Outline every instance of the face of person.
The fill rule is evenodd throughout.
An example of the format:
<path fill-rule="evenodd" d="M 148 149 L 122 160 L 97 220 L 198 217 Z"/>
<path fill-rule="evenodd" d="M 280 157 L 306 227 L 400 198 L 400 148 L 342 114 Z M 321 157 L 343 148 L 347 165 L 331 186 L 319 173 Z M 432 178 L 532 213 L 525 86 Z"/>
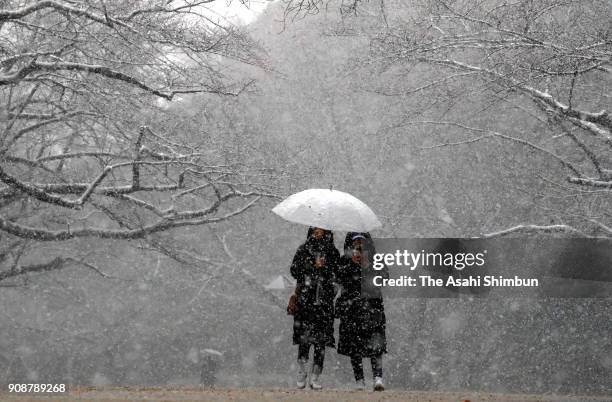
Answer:
<path fill-rule="evenodd" d="M 356 264 L 361 264 L 361 252 L 356 250 L 353 250 L 353 255 L 351 256 L 351 260 Z"/>
<path fill-rule="evenodd" d="M 362 252 L 361 247 L 354 247 L 352 250 L 351 260 L 355 263 L 357 264 L 361 264 L 362 258 Z"/>
<path fill-rule="evenodd" d="M 323 239 L 324 235 L 325 237 L 326 232 L 324 229 L 320 228 L 315 228 L 313 232 L 313 235 L 314 239 L 319 240 Z"/>

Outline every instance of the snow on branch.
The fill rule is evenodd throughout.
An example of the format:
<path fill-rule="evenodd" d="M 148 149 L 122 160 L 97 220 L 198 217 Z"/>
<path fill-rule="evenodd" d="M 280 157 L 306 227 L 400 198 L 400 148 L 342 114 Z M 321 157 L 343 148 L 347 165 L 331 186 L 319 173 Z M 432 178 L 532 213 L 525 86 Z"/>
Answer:
<path fill-rule="evenodd" d="M 460 123 L 440 121 L 412 121 L 407 124 L 422 124 L 445 125 L 449 125 L 476 132 L 482 133 L 484 134 L 478 137 L 456 142 L 439 144 L 427 147 L 423 147 L 420 149 L 431 149 L 441 147 L 469 144 L 489 138 L 495 137 L 510 141 L 516 142 L 548 155 L 555 159 L 565 167 L 577 175 L 582 176 L 578 169 L 570 162 L 562 158 L 556 154 L 529 141 L 500 133 L 496 131 L 467 126 Z"/>
<path fill-rule="evenodd" d="M 563 224 L 541 226 L 532 224 L 527 224 L 523 225 L 519 225 L 499 231 L 487 233 L 482 235 L 481 238 L 493 238 L 506 236 L 517 232 L 530 234 L 539 233 L 564 233 L 577 235 L 583 237 L 590 237 L 581 231 L 571 226 Z"/>
<path fill-rule="evenodd" d="M 277 181 L 276 175 L 254 175 L 245 164 L 222 163 L 215 150 L 192 131 L 192 122 L 186 127 L 168 122 L 180 121 L 182 114 L 165 103 L 185 94 L 208 93 L 237 96 L 254 84 L 249 72 L 236 70 L 227 75 L 222 57 L 257 67 L 264 67 L 264 50 L 242 29 L 213 23 L 200 6 L 217 0 L 118 2 L 82 2 L 67 0 L 25 0 L 0 4 L 0 26 L 8 27 L 12 45 L 0 58 L 0 87 L 6 94 L 0 140 L 0 230 L 21 238 L 49 241 L 89 236 L 120 239 L 134 239 L 177 227 L 222 221 L 246 210 L 262 198 L 275 197 L 260 181 Z M 130 132 L 144 121 L 170 129 L 162 135 L 142 125 L 137 137 Z M 17 212 L 21 204 L 26 212 Z"/>
<path fill-rule="evenodd" d="M 600 188 L 605 188 L 612 189 L 612 181 L 606 181 L 600 180 L 593 178 L 573 177 L 569 177 L 568 180 L 570 183 Z"/>
<path fill-rule="evenodd" d="M 52 204 L 55 204 L 62 207 L 76 209 L 80 208 L 80 204 L 75 202 L 47 192 L 37 187 L 21 181 L 4 171 L 0 165 L 0 180 L 9 186 L 18 190 L 40 201 Z"/>
<path fill-rule="evenodd" d="M 456 69 L 478 72 L 509 82 L 511 86 L 536 99 L 545 103 L 561 116 L 565 116 L 569 119 L 581 125 L 581 127 L 601 137 L 608 142 L 612 141 L 610 134 L 612 127 L 612 119 L 607 111 L 603 110 L 596 113 L 574 109 L 557 100 L 551 94 L 536 89 L 510 76 L 501 74 L 493 70 L 482 67 L 476 66 L 450 59 L 434 59 L 420 56 L 419 61 L 450 67 Z"/>
<path fill-rule="evenodd" d="M 217 94 L 221 90 L 207 87 L 184 90 L 179 90 L 165 91 L 154 88 L 134 77 L 125 73 L 110 68 L 102 65 L 93 65 L 84 63 L 64 62 L 41 62 L 35 61 L 24 67 L 11 76 L 5 77 L 0 77 L 0 85 L 5 85 L 17 82 L 29 74 L 35 71 L 67 71 L 72 70 L 85 72 L 99 75 L 133 85 L 147 92 L 170 101 L 178 94 L 212 92 Z M 225 93 L 230 94 L 234 95 L 234 93 Z"/>
<path fill-rule="evenodd" d="M 0 273 L 0 282 L 7 279 L 17 277 L 22 275 L 60 270 L 66 268 L 70 263 L 82 266 L 93 271 L 98 275 L 104 278 L 116 278 L 103 272 L 103 271 L 91 263 L 72 257 L 56 257 L 47 262 L 37 264 L 25 265 L 18 265 L 13 269 L 2 271 Z"/>
<path fill-rule="evenodd" d="M 56 231 L 32 227 L 16 223 L 0 216 L 0 229 L 15 236 L 40 241 L 60 241 L 85 237 L 97 237 L 107 239 L 140 239 L 152 234 L 178 227 L 200 225 L 221 222 L 246 211 L 258 202 L 263 196 L 257 196 L 243 206 L 222 216 L 196 219 L 176 220 L 164 219 L 160 220 L 155 223 L 134 229 L 121 229 L 117 230 L 107 229 L 88 228 L 73 230 L 60 230 Z"/>

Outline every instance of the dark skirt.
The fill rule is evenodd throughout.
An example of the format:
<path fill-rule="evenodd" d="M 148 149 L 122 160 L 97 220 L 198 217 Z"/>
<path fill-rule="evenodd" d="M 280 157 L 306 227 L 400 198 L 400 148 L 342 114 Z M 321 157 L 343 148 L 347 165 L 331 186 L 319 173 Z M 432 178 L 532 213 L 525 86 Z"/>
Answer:
<path fill-rule="evenodd" d="M 334 329 L 334 288 L 331 281 L 327 280 L 312 280 L 308 280 L 306 285 L 300 287 L 298 299 L 298 309 L 297 313 L 294 317 L 293 334 L 293 344 L 307 344 L 322 345 L 330 347 L 335 347 Z"/>
<path fill-rule="evenodd" d="M 343 355 L 352 356 L 372 357 L 380 355 L 387 352 L 386 345 L 386 319 L 382 299 L 370 299 L 356 298 L 351 300 L 339 300 L 339 319 L 340 317 L 338 348 L 338 353 Z"/>
<path fill-rule="evenodd" d="M 306 308 L 300 308 L 298 312 L 294 317 L 293 332 L 293 344 L 304 344 L 323 345 L 329 347 L 335 347 L 333 306 L 325 305 L 319 306 L 309 306 Z"/>

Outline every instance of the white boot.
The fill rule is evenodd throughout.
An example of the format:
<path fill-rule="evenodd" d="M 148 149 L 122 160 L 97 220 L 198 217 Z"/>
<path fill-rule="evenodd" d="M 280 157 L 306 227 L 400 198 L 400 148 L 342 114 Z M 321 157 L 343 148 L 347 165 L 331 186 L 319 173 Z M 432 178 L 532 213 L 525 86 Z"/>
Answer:
<path fill-rule="evenodd" d="M 307 373 L 306 366 L 308 361 L 298 360 L 298 369 L 296 385 L 298 389 L 304 389 L 306 385 Z"/>
<path fill-rule="evenodd" d="M 318 390 L 322 389 L 322 386 L 319 381 L 320 374 L 322 370 L 322 368 L 318 366 L 314 365 L 313 368 L 310 381 L 310 387 L 314 390 Z"/>
<path fill-rule="evenodd" d="M 384 385 L 382 377 L 375 377 L 374 380 L 374 391 L 383 391 L 384 389 Z"/>

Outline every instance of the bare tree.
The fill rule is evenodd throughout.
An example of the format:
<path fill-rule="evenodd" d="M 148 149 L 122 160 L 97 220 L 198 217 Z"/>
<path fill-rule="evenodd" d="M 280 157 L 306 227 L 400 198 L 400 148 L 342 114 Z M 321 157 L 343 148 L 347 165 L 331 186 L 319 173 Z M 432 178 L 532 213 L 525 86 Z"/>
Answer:
<path fill-rule="evenodd" d="M 293 21 L 299 19 L 312 15 L 318 14 L 322 11 L 327 12 L 330 7 L 337 7 L 341 16 L 351 16 L 356 14 L 362 0 L 342 0 L 338 1 L 322 0 L 283 0 L 284 10 L 284 20 L 285 24 L 289 20 Z M 382 8 L 384 4 L 383 0 L 379 0 Z"/>
<path fill-rule="evenodd" d="M 67 241 L 78 238 L 139 239 L 180 227 L 221 222 L 244 212 L 264 197 L 274 196 L 261 182 L 262 171 L 219 158 L 213 144 L 207 143 L 204 131 L 186 132 L 176 129 L 173 120 L 180 119 L 181 96 L 235 96 L 248 89 L 252 81 L 233 76 L 231 71 L 246 71 L 244 66 L 265 67 L 262 50 L 240 29 L 212 18 L 207 8 L 214 0 L 197 1 L 149 0 L 117 2 L 52 0 L 3 2 L 0 17 L 0 192 L 0 265 L 6 268 L 0 275 L 0 280 L 27 272 L 36 272 L 61 268 L 69 259 L 61 256 L 40 264 L 22 265 L 18 262 L 26 247 L 49 241 Z"/>
<path fill-rule="evenodd" d="M 499 236 L 517 232 L 564 232 L 576 234 L 612 236 L 612 216 L 609 211 L 612 182 L 612 123 L 610 89 L 612 82 L 612 9 L 609 2 L 600 0 L 578 1 L 545 0 L 541 1 L 522 0 L 511 2 L 494 1 L 429 0 L 414 3 L 409 15 L 397 16 L 387 28 L 372 41 L 372 62 L 378 63 L 383 73 L 393 71 L 395 85 L 384 85 L 376 89 L 380 94 L 420 99 L 423 108 L 405 117 L 397 126 L 431 125 L 464 134 L 463 138 L 428 147 L 471 146 L 493 139 L 506 144 L 518 144 L 558 163 L 566 173 L 565 177 L 551 176 L 541 178 L 563 194 L 596 211 L 594 219 L 586 218 L 581 222 L 546 224 L 517 221 L 517 226 L 487 234 L 487 236 Z M 448 113 L 461 108 L 471 107 L 472 113 Z M 438 109 L 442 98 L 447 106 Z M 535 140 L 524 133 L 537 135 Z M 418 85 L 401 85 L 407 81 Z"/>

